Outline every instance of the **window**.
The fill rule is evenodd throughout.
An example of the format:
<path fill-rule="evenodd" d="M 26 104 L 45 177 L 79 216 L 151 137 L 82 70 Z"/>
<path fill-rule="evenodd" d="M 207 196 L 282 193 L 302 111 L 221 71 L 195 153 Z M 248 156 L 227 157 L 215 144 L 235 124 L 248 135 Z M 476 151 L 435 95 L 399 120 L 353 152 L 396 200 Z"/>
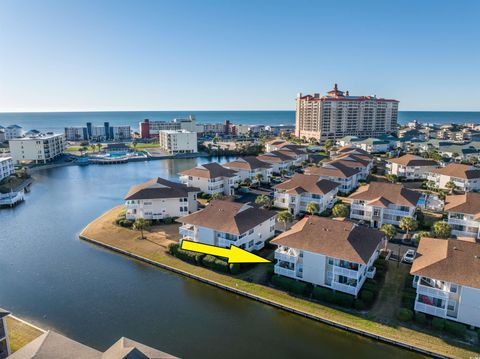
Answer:
<path fill-rule="evenodd" d="M 254 229 L 250 229 L 252 230 L 249 230 L 248 234 L 250 235 L 251 234 L 254 232 Z"/>

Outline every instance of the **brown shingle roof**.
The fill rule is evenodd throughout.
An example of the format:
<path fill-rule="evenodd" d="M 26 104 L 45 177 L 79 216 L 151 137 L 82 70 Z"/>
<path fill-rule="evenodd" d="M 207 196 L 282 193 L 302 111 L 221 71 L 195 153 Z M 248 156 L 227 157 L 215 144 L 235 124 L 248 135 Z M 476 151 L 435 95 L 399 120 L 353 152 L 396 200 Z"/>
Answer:
<path fill-rule="evenodd" d="M 472 166 L 468 165 L 452 163 L 442 168 L 434 169 L 430 172 L 458 178 L 469 179 L 480 178 L 480 170 Z"/>
<path fill-rule="evenodd" d="M 406 154 L 406 155 L 388 160 L 389 162 L 394 163 L 405 166 L 438 166 L 437 162 L 433 160 L 427 159 L 417 156 L 410 154 Z"/>
<path fill-rule="evenodd" d="M 209 178 L 228 177 L 232 177 L 236 176 L 236 171 L 228 169 L 215 162 L 211 162 L 213 163 L 204 164 L 200 166 L 187 170 L 180 172 L 181 175 L 185 175 L 203 178 Z"/>
<path fill-rule="evenodd" d="M 269 168 L 272 166 L 271 165 L 258 159 L 258 158 L 253 156 L 249 156 L 247 157 L 239 158 L 239 159 L 224 164 L 223 166 L 229 168 L 233 169 L 237 169 L 252 170 L 262 168 Z"/>
<path fill-rule="evenodd" d="M 350 154 L 356 154 L 364 156 L 365 158 L 369 158 L 371 159 L 374 157 L 373 156 L 363 149 L 352 146 L 345 146 L 340 148 L 335 152 L 339 155 Z"/>
<path fill-rule="evenodd" d="M 384 236 L 380 231 L 364 226 L 358 226 L 349 221 L 338 221 L 326 218 L 314 216 L 304 218 L 292 226 L 291 229 L 281 234 L 271 241 L 271 243 L 321 254 L 328 256 L 366 265 L 382 240 Z"/>
<path fill-rule="evenodd" d="M 200 192 L 200 189 L 195 187 L 189 187 L 183 184 L 174 182 L 158 177 L 143 183 L 132 186 L 124 199 L 127 200 L 150 199 L 167 198 L 173 198 L 188 197 L 188 192 Z"/>
<path fill-rule="evenodd" d="M 474 215 L 480 215 L 480 193 L 468 192 L 462 195 L 450 195 L 446 196 L 444 210 L 448 212 L 453 212 L 469 214 Z"/>
<path fill-rule="evenodd" d="M 289 152 L 287 151 L 273 151 L 268 153 L 267 153 L 257 156 L 258 159 L 262 161 L 271 162 L 278 162 L 291 161 L 295 158 L 294 154 L 290 152 L 288 156 L 285 152 Z"/>
<path fill-rule="evenodd" d="M 397 184 L 378 182 L 371 182 L 371 183 L 361 187 L 354 193 L 348 197 L 354 199 L 364 200 L 369 202 L 369 204 L 376 205 L 381 205 L 385 206 L 388 202 L 395 205 L 416 206 L 422 194 L 403 187 L 401 184 Z"/>
<path fill-rule="evenodd" d="M 410 273 L 414 275 L 424 276 L 430 278 L 450 282 L 475 288 L 480 288 L 480 244 L 466 241 L 451 239 L 446 239 L 422 238 L 419 244 L 416 257 L 412 265 Z"/>
<path fill-rule="evenodd" d="M 280 144 L 288 143 L 287 141 L 280 139 L 273 139 L 275 140 L 267 141 L 266 144 L 273 145 L 282 145 Z"/>
<path fill-rule="evenodd" d="M 347 178 L 351 177 L 360 172 L 358 169 L 354 168 L 348 167 L 341 163 L 330 162 L 327 166 L 317 167 L 307 167 L 305 170 L 305 174 L 315 175 L 322 176 L 328 176 L 342 178 Z"/>
<path fill-rule="evenodd" d="M 276 216 L 275 212 L 271 211 L 252 205 L 222 200 L 218 200 L 210 203 L 206 208 L 186 216 L 177 219 L 177 222 L 192 224 L 213 229 L 219 231 L 238 235 L 242 234 L 269 219 Z"/>
<path fill-rule="evenodd" d="M 335 182 L 328 180 L 322 179 L 321 180 L 319 176 L 303 174 L 296 174 L 290 179 L 284 182 L 274 186 L 275 189 L 290 191 L 297 189 L 297 193 L 301 193 L 306 192 L 316 194 L 321 194 L 323 195 L 333 190 L 339 186 L 339 184 Z"/>

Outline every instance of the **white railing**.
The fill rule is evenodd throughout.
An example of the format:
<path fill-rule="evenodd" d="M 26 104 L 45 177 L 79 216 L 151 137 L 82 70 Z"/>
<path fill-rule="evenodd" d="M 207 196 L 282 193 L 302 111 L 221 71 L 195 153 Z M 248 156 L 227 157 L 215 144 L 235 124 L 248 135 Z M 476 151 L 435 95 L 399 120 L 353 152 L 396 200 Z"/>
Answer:
<path fill-rule="evenodd" d="M 453 224 L 465 226 L 474 227 L 478 229 L 479 225 L 480 227 L 480 222 L 466 219 L 467 220 L 462 219 L 452 218 L 448 218 L 448 224 Z"/>
<path fill-rule="evenodd" d="M 334 265 L 333 268 L 333 275 L 341 275 L 357 279 L 359 276 L 360 273 L 361 272 L 352 270 L 338 266 Z"/>
<path fill-rule="evenodd" d="M 193 238 L 195 235 L 195 231 L 193 226 L 181 226 L 179 229 L 179 234 L 184 236 L 191 237 Z"/>
<path fill-rule="evenodd" d="M 444 318 L 446 317 L 446 309 L 426 304 L 425 303 L 415 302 L 415 308 L 414 306 L 415 311 L 418 311 L 433 315 Z"/>
<path fill-rule="evenodd" d="M 277 274 L 286 276 L 290 277 L 295 278 L 295 271 L 276 265 L 274 268 L 274 272 Z"/>
<path fill-rule="evenodd" d="M 218 244 L 220 247 L 229 248 L 231 245 L 236 243 L 235 241 L 226 239 L 224 238 L 218 237 Z"/>
<path fill-rule="evenodd" d="M 430 296 L 442 299 L 448 299 L 449 296 L 448 291 L 443 290 L 424 285 L 419 281 L 418 283 L 417 281 L 417 294 Z"/>
<path fill-rule="evenodd" d="M 357 293 L 357 289 L 356 287 L 344 284 L 343 284 L 333 281 L 332 284 L 332 288 L 336 290 L 344 292 L 349 294 L 356 295 Z"/>
<path fill-rule="evenodd" d="M 375 266 L 371 266 L 367 271 L 368 272 L 366 274 L 367 278 L 373 279 L 376 273 L 376 268 Z"/>
<path fill-rule="evenodd" d="M 275 259 L 280 260 L 291 262 L 296 262 L 298 259 L 298 254 L 290 253 L 292 252 L 278 251 L 279 250 L 275 251 Z"/>

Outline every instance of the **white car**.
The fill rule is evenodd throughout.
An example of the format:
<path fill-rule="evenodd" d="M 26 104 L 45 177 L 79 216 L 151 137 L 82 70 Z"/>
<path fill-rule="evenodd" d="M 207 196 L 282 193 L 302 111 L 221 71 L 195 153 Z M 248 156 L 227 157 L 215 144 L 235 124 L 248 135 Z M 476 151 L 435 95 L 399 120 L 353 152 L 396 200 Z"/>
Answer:
<path fill-rule="evenodd" d="M 402 260 L 403 262 L 411 264 L 415 258 L 416 252 L 414 249 L 408 249 L 403 256 Z"/>

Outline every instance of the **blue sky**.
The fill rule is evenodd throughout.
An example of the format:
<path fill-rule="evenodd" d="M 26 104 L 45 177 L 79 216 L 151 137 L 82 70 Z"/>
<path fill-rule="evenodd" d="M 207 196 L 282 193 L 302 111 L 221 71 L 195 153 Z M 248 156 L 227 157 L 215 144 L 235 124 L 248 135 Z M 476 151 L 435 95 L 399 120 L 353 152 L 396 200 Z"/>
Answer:
<path fill-rule="evenodd" d="M 133 110 L 203 110 L 294 109 L 295 93 L 326 92 L 335 82 L 352 94 L 373 94 L 400 100 L 400 110 L 480 110 L 480 1 L 369 1 L 245 1 L 195 1 L 25 0 L 0 0 L 0 112 L 16 111 Z"/>

